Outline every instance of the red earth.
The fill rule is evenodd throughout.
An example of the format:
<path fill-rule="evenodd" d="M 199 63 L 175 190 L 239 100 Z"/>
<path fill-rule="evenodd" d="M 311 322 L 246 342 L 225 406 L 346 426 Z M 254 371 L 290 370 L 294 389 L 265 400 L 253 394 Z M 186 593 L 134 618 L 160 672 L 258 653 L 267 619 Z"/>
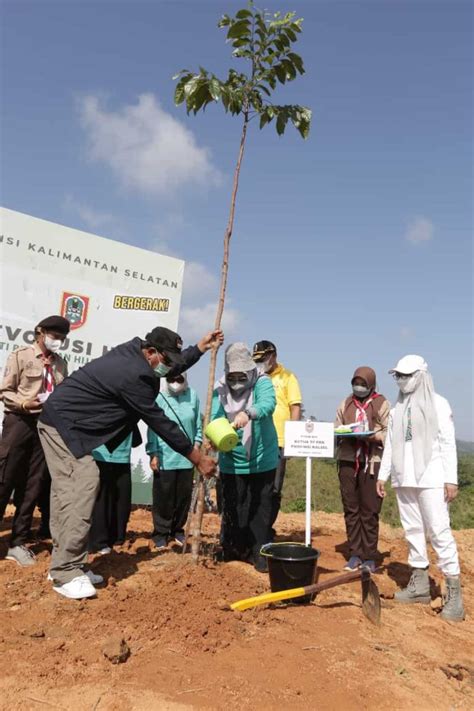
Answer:
<path fill-rule="evenodd" d="M 400 606 L 392 601 L 393 594 L 409 577 L 402 531 L 382 525 L 379 549 L 384 554 L 384 571 L 375 578 L 382 597 L 382 624 L 374 627 L 362 614 L 360 584 L 356 582 L 320 593 L 312 604 L 261 607 L 238 614 L 227 609 L 227 603 L 269 590 L 268 578 L 242 562 L 216 563 L 206 556 L 197 566 L 173 550 L 157 555 L 150 546 L 151 516 L 146 509 L 133 511 L 128 542 L 108 556 L 96 556 L 91 567 L 107 579 L 95 600 L 69 601 L 55 594 L 46 578 L 49 554 L 46 544 L 33 545 L 38 557 L 37 565 L 26 570 L 4 559 L 11 519 L 8 514 L 0 529 L 0 652 L 3 666 L 0 681 L 0 708 L 8 711 L 53 708 L 95 711 L 202 709 L 379 709 L 474 709 L 474 661 L 472 657 L 474 588 L 474 530 L 456 532 L 463 569 L 463 590 L 468 617 L 462 624 L 446 623 L 438 616 L 440 575 L 433 565 L 433 605 Z M 313 546 L 320 549 L 319 580 L 339 574 L 344 562 L 344 525 L 341 515 L 317 513 L 313 516 Z M 277 537 L 281 540 L 304 540 L 304 515 L 280 514 Z M 127 641 L 131 654 L 125 663 L 113 664 L 103 654 L 104 645 L 115 635 Z M 205 516 L 205 542 L 211 550 L 217 541 L 218 516 Z"/>

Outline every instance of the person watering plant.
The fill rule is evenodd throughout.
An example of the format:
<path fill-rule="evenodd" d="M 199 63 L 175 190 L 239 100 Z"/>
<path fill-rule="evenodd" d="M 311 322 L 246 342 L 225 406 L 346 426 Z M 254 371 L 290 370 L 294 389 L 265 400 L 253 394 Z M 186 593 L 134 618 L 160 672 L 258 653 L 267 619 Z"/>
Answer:
<path fill-rule="evenodd" d="M 361 436 L 338 438 L 336 455 L 347 537 L 349 544 L 350 557 L 344 569 L 355 570 L 363 564 L 373 572 L 376 568 L 375 560 L 377 552 L 381 498 L 377 495 L 376 484 L 387 429 L 390 410 L 390 404 L 383 395 L 376 392 L 376 374 L 372 368 L 364 366 L 356 369 L 351 380 L 352 392 L 340 405 L 336 415 L 335 426 L 354 424 L 355 435 L 359 432 Z M 374 431 L 372 435 L 364 436 L 363 431 Z"/>
<path fill-rule="evenodd" d="M 211 420 L 222 417 L 227 418 L 237 430 L 240 441 L 232 451 L 219 453 L 219 467 L 222 484 L 223 511 L 221 540 L 224 560 L 244 560 L 251 559 L 257 571 L 264 573 L 267 569 L 266 559 L 260 554 L 261 546 L 270 541 L 273 484 L 279 456 L 277 435 L 272 417 L 276 404 L 275 392 L 271 380 L 265 375 L 259 373 L 247 347 L 244 343 L 234 343 L 227 348 L 225 354 L 225 374 L 216 384 L 212 403 Z"/>
<path fill-rule="evenodd" d="M 435 392 L 427 363 L 420 355 L 406 355 L 389 372 L 394 376 L 399 388 L 398 400 L 390 415 L 386 445 L 378 477 L 377 487 L 379 496 L 385 498 L 385 483 L 390 477 L 396 493 L 400 516 L 409 548 L 408 560 L 412 571 L 407 587 L 395 593 L 395 600 L 402 603 L 430 603 L 429 564 L 426 543 L 427 535 L 436 553 L 439 567 L 445 578 L 444 606 L 440 616 L 445 620 L 463 621 L 464 615 L 457 546 L 450 527 L 449 504 L 457 495 L 457 458 L 455 434 L 452 412 L 448 401 Z"/>
<path fill-rule="evenodd" d="M 174 450 L 149 427 L 146 450 L 150 458 L 150 466 L 153 472 L 153 540 L 158 550 L 164 550 L 169 540 L 174 540 L 181 548 L 184 543 L 184 529 L 191 501 L 194 469 L 189 460 Z M 156 399 L 157 404 L 169 419 L 178 425 L 198 450 L 202 440 L 202 420 L 198 395 L 188 384 L 186 373 L 167 377 L 165 386 Z"/>

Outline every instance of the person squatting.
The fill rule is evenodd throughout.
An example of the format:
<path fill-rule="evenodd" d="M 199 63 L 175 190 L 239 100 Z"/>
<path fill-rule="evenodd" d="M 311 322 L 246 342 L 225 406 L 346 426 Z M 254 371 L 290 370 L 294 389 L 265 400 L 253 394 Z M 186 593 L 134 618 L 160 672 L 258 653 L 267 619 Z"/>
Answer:
<path fill-rule="evenodd" d="M 183 349 L 180 335 L 160 325 L 145 335 L 119 345 L 68 376 L 67 364 L 58 352 L 71 327 L 64 317 L 53 315 L 36 324 L 34 345 L 17 348 L 7 359 L 0 394 L 5 408 L 0 448 L 0 519 L 12 495 L 15 509 L 6 559 L 27 568 L 37 561 L 30 545 L 33 514 L 37 504 L 42 516 L 37 538 L 53 540 L 48 577 L 55 592 L 74 600 L 93 596 L 104 579 L 89 568 L 89 553 L 107 554 L 124 543 L 131 509 L 131 449 L 142 441 L 137 425 L 141 420 L 149 427 L 146 446 L 153 478 L 152 491 L 153 542 L 157 551 L 165 550 L 170 542 L 181 548 L 185 542 L 185 525 L 190 511 L 195 467 L 204 478 L 216 475 L 216 460 L 202 451 L 202 418 L 199 397 L 188 381 L 187 371 L 209 350 L 220 346 L 225 338 L 219 329 L 205 334 L 196 345 Z M 354 437 L 337 437 L 336 460 L 349 552 L 344 568 L 352 571 L 364 566 L 374 574 L 382 569 L 378 550 L 379 516 L 386 492 L 385 483 L 391 478 L 408 547 L 408 561 L 412 572 L 407 587 L 394 593 L 396 603 L 430 603 L 428 536 L 445 580 L 443 620 L 459 621 L 464 619 L 458 551 L 449 521 L 449 504 L 457 495 L 457 460 L 453 417 L 448 401 L 435 392 L 426 361 L 419 355 L 406 355 L 390 370 L 400 391 L 394 408 L 377 389 L 375 371 L 366 365 L 355 369 L 350 382 L 351 390 L 336 410 L 335 428 L 350 428 Z M 223 374 L 216 382 L 212 400 L 211 419 L 226 417 L 238 433 L 238 443 L 232 451 L 218 453 L 221 559 L 248 561 L 262 574 L 268 569 L 260 547 L 275 539 L 285 474 L 284 435 L 286 420 L 301 420 L 302 396 L 297 376 L 279 362 L 275 343 L 260 339 L 250 351 L 244 343 L 233 343 L 226 348 Z"/>

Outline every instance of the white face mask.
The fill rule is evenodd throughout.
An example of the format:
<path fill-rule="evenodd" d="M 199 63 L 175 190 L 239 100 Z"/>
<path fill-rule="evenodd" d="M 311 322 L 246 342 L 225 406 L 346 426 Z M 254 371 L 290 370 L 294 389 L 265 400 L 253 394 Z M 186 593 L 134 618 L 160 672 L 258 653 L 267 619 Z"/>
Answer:
<path fill-rule="evenodd" d="M 63 342 L 61 339 L 54 339 L 47 335 L 45 335 L 44 340 L 44 344 L 46 348 L 49 352 L 56 353 L 60 348 Z"/>
<path fill-rule="evenodd" d="M 167 383 L 167 387 L 170 393 L 176 395 L 180 394 L 186 390 L 187 386 L 185 382 L 181 383 L 177 382 L 173 382 L 171 383 Z"/>
<path fill-rule="evenodd" d="M 405 380 L 398 380 L 398 386 L 402 394 L 409 394 L 415 391 L 419 379 L 418 376 L 418 371 Z"/>
<path fill-rule="evenodd" d="M 370 393 L 370 388 L 365 387 L 360 385 L 355 385 L 353 386 L 352 387 L 353 393 L 356 397 L 360 398 L 364 398 L 368 396 Z"/>
<path fill-rule="evenodd" d="M 270 372 L 272 368 L 272 364 L 268 361 L 264 361 L 257 364 L 257 369 L 260 374 L 266 374 Z"/>

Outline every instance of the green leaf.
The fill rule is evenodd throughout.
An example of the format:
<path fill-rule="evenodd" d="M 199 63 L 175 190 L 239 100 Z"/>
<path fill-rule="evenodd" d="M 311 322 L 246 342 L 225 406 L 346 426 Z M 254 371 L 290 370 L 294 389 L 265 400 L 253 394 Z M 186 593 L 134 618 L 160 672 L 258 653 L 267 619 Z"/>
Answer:
<path fill-rule="evenodd" d="M 173 75 L 172 79 L 173 81 L 177 79 L 184 74 L 188 74 L 191 72 L 187 69 L 182 69 L 174 75 Z"/>
<path fill-rule="evenodd" d="M 257 88 L 264 92 L 267 96 L 271 96 L 271 92 L 269 91 L 267 87 L 266 88 L 263 84 L 260 84 L 256 85 L 256 89 Z"/>
<path fill-rule="evenodd" d="M 249 45 L 250 41 L 250 37 L 244 37 L 235 40 L 232 42 L 232 46 L 236 48 Z"/>
<path fill-rule="evenodd" d="M 301 17 L 300 19 L 292 23 L 291 24 L 291 28 L 294 32 L 299 33 L 303 32 L 300 26 L 303 21 Z"/>
<path fill-rule="evenodd" d="M 278 114 L 277 118 L 276 127 L 276 128 L 278 135 L 282 135 L 284 133 L 288 119 L 288 114 L 286 110 L 281 110 Z"/>
<path fill-rule="evenodd" d="M 247 17 L 252 17 L 252 12 L 246 9 L 242 9 L 237 12 L 235 16 L 240 19 L 249 18 Z"/>
<path fill-rule="evenodd" d="M 209 83 L 209 92 L 214 100 L 217 101 L 221 98 L 222 94 L 221 84 L 216 78 L 212 78 Z"/>
<path fill-rule="evenodd" d="M 294 80 L 296 77 L 296 70 L 293 64 L 288 59 L 284 59 L 281 64 L 284 68 L 286 72 L 286 77 L 288 81 Z"/>
<path fill-rule="evenodd" d="M 260 116 L 260 122 L 259 126 L 261 130 L 264 126 L 272 121 L 273 117 L 269 115 L 268 111 L 263 111 Z"/>
<path fill-rule="evenodd" d="M 289 47 L 290 45 L 290 41 L 286 35 L 282 31 L 279 35 L 279 39 L 281 43 L 284 47 Z"/>
<path fill-rule="evenodd" d="M 212 101 L 212 97 L 210 93 L 209 88 L 208 82 L 203 82 L 196 90 L 191 96 L 189 102 L 194 113 L 195 114 L 204 106 Z"/>
<path fill-rule="evenodd" d="M 245 35 L 249 35 L 250 29 L 248 20 L 241 20 L 233 24 L 232 24 L 227 34 L 227 39 L 231 39 L 243 37 Z"/>
<path fill-rule="evenodd" d="M 283 64 L 281 63 L 274 66 L 274 70 L 279 81 L 283 84 L 286 82 L 287 74 L 286 70 Z"/>
<path fill-rule="evenodd" d="M 184 102 L 185 97 L 184 86 L 184 82 L 180 82 L 176 87 L 174 97 L 175 105 L 179 105 Z"/>
<path fill-rule="evenodd" d="M 288 58 L 294 65 L 301 75 L 305 73 L 303 61 L 300 55 L 296 54 L 297 53 L 290 52 L 287 56 Z"/>
<path fill-rule="evenodd" d="M 223 15 L 217 26 L 220 27 L 224 27 L 230 25 L 231 21 L 231 18 L 226 14 L 224 15 Z"/>
<path fill-rule="evenodd" d="M 286 29 L 284 30 L 287 36 L 292 42 L 296 42 L 297 41 L 297 37 L 295 33 L 292 29 L 288 28 L 284 28 Z"/>

